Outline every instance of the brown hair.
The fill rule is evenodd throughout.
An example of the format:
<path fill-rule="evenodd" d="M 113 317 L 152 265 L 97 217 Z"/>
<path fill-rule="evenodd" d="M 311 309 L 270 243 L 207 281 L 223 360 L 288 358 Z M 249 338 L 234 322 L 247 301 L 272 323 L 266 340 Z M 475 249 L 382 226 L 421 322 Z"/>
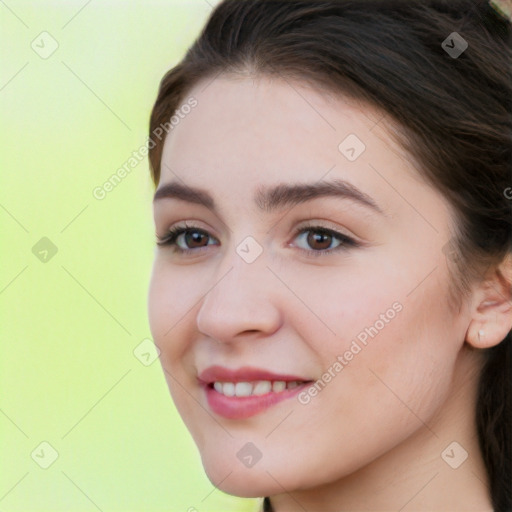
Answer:
<path fill-rule="evenodd" d="M 456 214 L 457 279 L 459 296 L 468 288 L 468 284 L 484 266 L 496 264 L 512 251 L 510 191 L 512 156 L 511 24 L 486 0 L 329 0 L 224 0 L 212 13 L 202 32 L 181 62 L 163 77 L 150 120 L 150 134 L 170 120 L 194 85 L 223 73 L 250 73 L 298 80 L 328 91 L 362 100 L 383 110 L 400 127 L 399 140 L 418 164 L 424 177 L 448 199 Z M 496 512 L 512 509 L 511 463 L 512 459 L 511 360 L 511 333 L 501 343 L 487 352 L 480 379 L 476 418 L 480 446 L 489 477 L 492 503 Z M 154 184 L 159 182 L 163 140 L 159 140 L 148 152 Z M 456 57 L 441 43 L 456 31 L 468 44 L 466 51 Z"/>

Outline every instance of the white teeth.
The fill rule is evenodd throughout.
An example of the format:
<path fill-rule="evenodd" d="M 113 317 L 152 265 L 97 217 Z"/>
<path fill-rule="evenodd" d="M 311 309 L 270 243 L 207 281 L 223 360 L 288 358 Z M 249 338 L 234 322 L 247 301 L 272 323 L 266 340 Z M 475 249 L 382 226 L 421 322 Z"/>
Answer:
<path fill-rule="evenodd" d="M 228 382 L 223 384 L 223 394 L 230 397 L 235 395 L 235 384 L 233 383 Z"/>
<path fill-rule="evenodd" d="M 213 387 L 217 392 L 230 397 L 246 397 L 254 395 L 264 395 L 271 392 L 278 393 L 288 389 L 294 389 L 304 382 L 300 381 L 272 381 L 274 382 L 268 381 L 244 382 L 239 382 L 235 383 L 229 382 L 214 382 Z"/>
<path fill-rule="evenodd" d="M 272 383 L 269 381 L 260 381 L 255 384 L 255 385 L 252 392 L 253 395 L 261 395 L 266 394 L 270 392 L 272 388 Z"/>
<path fill-rule="evenodd" d="M 252 388 L 253 388 L 252 384 L 248 382 L 239 382 L 235 384 L 235 395 L 238 397 L 250 396 L 252 392 Z"/>
<path fill-rule="evenodd" d="M 286 387 L 286 382 L 284 381 L 275 381 L 273 384 L 272 388 L 273 392 L 279 392 L 283 391 Z"/>

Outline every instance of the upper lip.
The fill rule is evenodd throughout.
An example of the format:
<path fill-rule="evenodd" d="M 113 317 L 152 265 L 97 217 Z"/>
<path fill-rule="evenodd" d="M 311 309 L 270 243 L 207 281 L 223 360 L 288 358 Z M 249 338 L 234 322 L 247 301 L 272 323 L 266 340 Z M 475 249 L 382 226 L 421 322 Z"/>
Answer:
<path fill-rule="evenodd" d="M 265 380 L 272 381 L 309 381 L 310 379 L 299 376 L 288 374 L 278 374 L 267 370 L 254 367 L 246 366 L 236 369 L 231 369 L 216 365 L 207 368 L 199 374 L 198 379 L 205 384 L 210 384 L 214 382 L 238 382 L 261 381 Z"/>

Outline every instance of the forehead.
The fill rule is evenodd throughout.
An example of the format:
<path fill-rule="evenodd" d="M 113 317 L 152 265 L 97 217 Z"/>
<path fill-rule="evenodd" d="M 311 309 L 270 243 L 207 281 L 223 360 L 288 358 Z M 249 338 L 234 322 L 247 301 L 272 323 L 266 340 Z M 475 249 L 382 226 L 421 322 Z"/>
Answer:
<path fill-rule="evenodd" d="M 162 158 L 161 184 L 180 178 L 192 185 L 217 189 L 220 185 L 255 190 L 259 185 L 287 181 L 303 181 L 320 180 L 325 177 L 349 179 L 356 186 L 376 177 L 369 164 L 406 168 L 410 165 L 404 161 L 404 152 L 390 137 L 382 111 L 341 96 L 336 96 L 300 83 L 265 77 L 221 76 L 213 80 L 200 82 L 183 98 L 183 105 L 192 97 L 198 104 L 183 115 L 166 138 Z M 352 146 L 361 155 L 355 159 L 347 158 L 347 146 Z"/>
<path fill-rule="evenodd" d="M 228 148 L 234 153 L 236 149 L 235 142 L 244 142 L 243 151 L 251 156 L 268 159 L 277 156 L 271 150 L 279 150 L 279 156 L 288 150 L 290 155 L 311 149 L 338 151 L 338 144 L 348 133 L 354 133 L 364 140 L 369 131 L 381 137 L 389 134 L 374 128 L 381 126 L 384 113 L 373 107 L 340 95 L 335 96 L 302 83 L 264 77 L 234 76 L 230 75 L 200 82 L 183 99 L 182 104 L 186 104 L 189 98 L 195 98 L 198 105 L 185 115 L 181 114 L 178 123 L 167 136 L 164 148 L 164 157 L 172 149 L 179 149 L 178 153 L 191 152 L 199 147 L 210 153 L 219 153 Z M 264 146 L 268 152 L 262 155 L 258 150 Z M 391 141 L 388 136 L 385 144 L 390 145 Z"/>

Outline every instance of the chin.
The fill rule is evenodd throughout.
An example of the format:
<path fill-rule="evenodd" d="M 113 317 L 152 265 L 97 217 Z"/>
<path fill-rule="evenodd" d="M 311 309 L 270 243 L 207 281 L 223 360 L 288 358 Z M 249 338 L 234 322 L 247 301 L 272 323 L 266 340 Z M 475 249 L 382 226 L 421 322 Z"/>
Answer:
<path fill-rule="evenodd" d="M 244 498 L 256 498 L 265 496 L 271 494 L 275 494 L 282 492 L 282 488 L 278 487 L 274 480 L 265 472 L 264 468 L 228 468 L 223 466 L 221 471 L 218 465 L 213 465 L 209 467 L 203 464 L 206 474 L 211 483 L 220 490 L 225 493 L 231 495 Z"/>

